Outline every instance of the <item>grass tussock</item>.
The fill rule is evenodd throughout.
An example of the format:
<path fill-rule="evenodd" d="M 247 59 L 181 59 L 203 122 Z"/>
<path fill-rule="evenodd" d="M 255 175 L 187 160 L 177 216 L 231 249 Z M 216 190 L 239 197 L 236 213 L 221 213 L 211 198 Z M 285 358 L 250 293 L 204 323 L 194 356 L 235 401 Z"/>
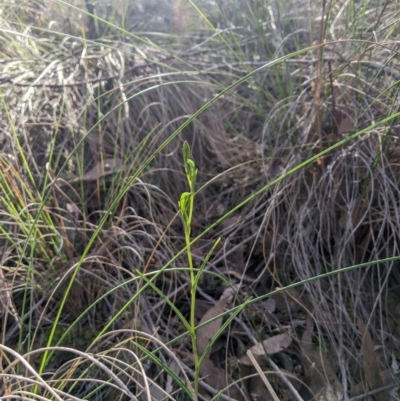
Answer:
<path fill-rule="evenodd" d="M 378 400 L 396 399 L 399 352 L 399 197 L 398 56 L 398 4 L 394 2 L 362 1 L 309 2 L 296 0 L 269 2 L 255 0 L 108 2 L 45 0 L 23 3 L 4 0 L 0 12 L 0 261 L 0 309 L 1 313 L 0 392 L 4 399 L 109 400 L 193 400 L 202 399 L 268 400 L 343 400 L 373 392 Z"/>

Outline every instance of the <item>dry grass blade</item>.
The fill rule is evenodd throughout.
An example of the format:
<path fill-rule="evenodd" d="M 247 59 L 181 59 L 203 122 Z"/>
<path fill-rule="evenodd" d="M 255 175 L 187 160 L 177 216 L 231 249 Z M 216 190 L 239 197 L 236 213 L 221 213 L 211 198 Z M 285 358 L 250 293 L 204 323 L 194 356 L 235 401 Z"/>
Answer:
<path fill-rule="evenodd" d="M 9 287 L 6 282 L 6 278 L 5 278 L 2 270 L 0 268 L 0 303 L 1 305 L 0 316 L 4 316 L 5 314 L 10 313 L 15 320 L 19 328 L 21 328 L 21 320 L 15 307 L 14 302 L 12 298 L 12 293 Z"/>
<path fill-rule="evenodd" d="M 396 2 L 347 0 L 314 2 L 306 0 L 269 1 L 261 0 L 101 0 L 40 0 L 28 1 L 4 0 L 0 12 L 0 110 L 0 246 L 7 242 L 7 259 L 0 264 L 0 305 L 3 345 L 19 351 L 32 366 L 31 354 L 44 344 L 61 346 L 50 359 L 42 358 L 38 374 L 60 397 L 86 399 L 157 398 L 196 399 L 188 377 L 169 361 L 168 350 L 180 356 L 192 354 L 189 344 L 181 340 L 178 353 L 169 346 L 186 331 L 176 311 L 184 316 L 195 302 L 187 303 L 188 280 L 183 273 L 183 225 L 177 214 L 177 194 L 188 190 L 180 153 L 183 140 L 189 142 L 199 174 L 191 237 L 206 241 L 192 245 L 195 267 L 203 266 L 206 244 L 223 239 L 207 262 L 207 274 L 201 275 L 195 294 L 207 300 L 196 316 L 198 320 L 218 319 L 197 330 L 197 346 L 204 359 L 201 374 L 217 399 L 219 390 L 241 401 L 232 388 L 247 394 L 251 383 L 244 379 L 254 368 L 246 349 L 262 368 L 267 363 L 285 385 L 281 393 L 270 379 L 280 398 L 299 399 L 286 371 L 303 381 L 299 359 L 317 400 L 339 398 L 366 384 L 376 391 L 376 385 L 361 370 L 362 363 L 379 376 L 376 363 L 394 367 L 393 356 L 398 356 L 400 327 L 394 305 L 399 303 L 400 268 L 397 261 L 308 282 L 315 275 L 400 254 L 400 161 L 398 120 L 388 121 L 398 107 L 397 64 L 400 12 Z M 305 279 L 300 292 L 285 298 L 269 311 L 266 303 L 249 302 L 226 336 L 217 341 L 228 299 L 219 296 L 228 284 L 238 286 L 238 302 Z M 35 387 L 37 397 L 57 398 L 34 376 L 25 388 L 3 352 L 1 375 L 15 374 L 3 393 Z M 286 335 L 275 336 L 274 328 L 290 327 L 294 338 L 302 335 L 306 300 L 315 324 L 304 331 L 301 352 Z M 309 164 L 304 161 L 361 129 L 364 134 Z M 362 349 L 355 315 L 369 316 L 369 336 L 363 339 Z M 130 329 L 151 333 L 165 345 L 164 351 L 153 354 L 156 344 Z M 136 270 L 155 278 L 152 290 L 134 274 Z M 92 351 L 98 363 L 83 355 L 74 355 L 72 349 Z M 259 378 L 261 400 L 270 395 Z M 387 117 L 385 126 L 379 123 L 367 132 L 364 128 Z M 47 172 L 58 172 L 61 180 L 53 182 Z M 119 178 L 138 173 L 135 183 Z M 373 350 L 371 338 L 383 348 Z M 268 357 L 290 346 L 291 351 Z M 134 369 L 141 360 L 144 372 Z M 125 371 L 133 366 L 131 377 Z"/>
<path fill-rule="evenodd" d="M 36 371 L 25 359 L 25 358 L 10 348 L 0 344 L 0 352 L 6 352 L 10 354 L 17 360 L 21 363 L 22 367 L 28 372 L 33 375 L 33 376 L 37 381 L 38 385 L 42 386 L 45 389 L 53 396 L 55 400 L 59 401 L 63 401 L 63 400 L 58 393 L 58 390 L 53 388 L 39 375 Z"/>
<path fill-rule="evenodd" d="M 4 275 L 3 271 L 0 265 L 0 317 L 8 313 L 12 315 L 16 322 L 19 328 L 21 328 L 21 324 L 19 315 L 15 307 L 14 302 L 12 296 L 12 292 L 10 288 Z"/>

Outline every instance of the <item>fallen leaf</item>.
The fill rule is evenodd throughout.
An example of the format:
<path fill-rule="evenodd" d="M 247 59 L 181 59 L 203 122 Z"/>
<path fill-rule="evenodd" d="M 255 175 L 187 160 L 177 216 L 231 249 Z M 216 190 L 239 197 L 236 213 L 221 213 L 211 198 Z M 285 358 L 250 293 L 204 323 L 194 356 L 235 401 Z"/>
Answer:
<path fill-rule="evenodd" d="M 353 124 L 353 122 L 348 115 L 343 115 L 337 129 L 338 130 L 338 134 L 340 137 L 344 135 L 345 134 L 349 133 L 352 128 Z"/>
<path fill-rule="evenodd" d="M 256 357 L 275 354 L 282 351 L 288 347 L 292 342 L 292 338 L 288 333 L 284 333 L 269 338 L 251 347 L 249 350 Z M 249 366 L 253 364 L 247 355 L 243 355 L 239 360 L 241 363 Z"/>
<path fill-rule="evenodd" d="M 69 213 L 75 218 L 77 219 L 79 218 L 80 210 L 76 204 L 74 203 L 66 203 L 66 208 Z"/>
<path fill-rule="evenodd" d="M 77 177 L 69 181 L 69 183 L 73 183 L 82 181 L 86 182 L 91 181 L 95 181 L 101 178 L 101 177 L 109 175 L 115 173 L 123 168 L 123 161 L 118 158 L 107 158 L 102 161 L 97 163 L 94 167 L 87 172 L 81 177 Z"/>
<path fill-rule="evenodd" d="M 216 367 L 210 359 L 205 359 L 202 364 L 200 369 L 200 373 L 204 381 L 214 389 L 218 391 L 222 389 L 227 386 L 226 372 L 220 368 Z"/>
<path fill-rule="evenodd" d="M 333 111 L 329 111 L 326 116 L 323 124 L 322 131 L 325 136 L 333 135 L 340 138 L 343 135 L 348 133 L 352 129 L 353 123 L 352 119 L 343 111 L 337 108 L 336 107 Z"/>
<path fill-rule="evenodd" d="M 236 385 L 232 385 L 234 382 L 230 375 L 224 370 L 219 367 L 215 366 L 210 359 L 205 359 L 200 369 L 200 373 L 203 381 L 217 391 L 222 390 L 228 386 L 231 385 L 228 389 L 226 389 L 223 393 L 233 399 L 240 401 L 244 400 L 243 396 L 239 390 Z"/>
<path fill-rule="evenodd" d="M 311 316 L 308 316 L 306 329 L 303 334 L 301 341 L 302 351 L 302 362 L 306 378 L 307 384 L 314 395 L 316 401 L 337 401 L 343 399 L 343 388 L 333 368 L 331 363 L 327 357 L 321 353 L 314 350 L 312 342 L 312 336 L 313 322 Z"/>
<path fill-rule="evenodd" d="M 395 385 L 397 381 L 397 384 L 400 379 L 400 373 L 394 373 L 392 369 L 390 368 L 380 372 L 380 376 L 382 380 L 383 384 L 383 386 L 391 386 L 391 385 L 395 386 Z M 350 396 L 352 397 L 356 397 L 360 395 L 365 393 L 365 384 L 362 382 L 353 386 L 350 390 Z"/>
<path fill-rule="evenodd" d="M 366 384 L 369 390 L 374 390 L 383 387 L 383 381 L 381 377 L 379 366 L 375 354 L 373 341 L 367 328 L 361 318 L 357 316 L 357 323 L 362 337 L 361 352 L 363 359 L 363 364 Z M 381 392 L 371 396 L 377 401 L 385 401 L 389 399 L 387 392 Z"/>
<path fill-rule="evenodd" d="M 204 351 L 210 342 L 214 337 L 220 328 L 222 324 L 222 318 L 219 318 L 204 326 L 199 328 L 196 333 L 196 339 L 197 349 L 198 355 L 202 355 Z M 221 297 L 214 306 L 209 309 L 203 316 L 199 324 L 201 324 L 223 313 L 226 305 L 231 300 L 232 296 L 232 291 L 229 289 L 224 292 Z"/>
<path fill-rule="evenodd" d="M 266 302 L 263 303 L 263 307 L 264 307 L 266 312 L 273 313 L 275 312 L 276 308 L 276 300 L 271 298 L 268 298 Z"/>
<path fill-rule="evenodd" d="M 287 315 L 291 316 L 296 315 L 305 307 L 303 305 L 304 301 L 303 296 L 301 290 L 296 288 L 277 294 L 271 298 L 275 301 L 275 305 L 277 312 L 285 316 Z"/>
<path fill-rule="evenodd" d="M 118 158 L 108 158 L 98 163 L 82 177 L 82 181 L 94 181 L 102 177 L 113 173 L 117 171 L 121 168 L 122 164 L 122 160 Z"/>

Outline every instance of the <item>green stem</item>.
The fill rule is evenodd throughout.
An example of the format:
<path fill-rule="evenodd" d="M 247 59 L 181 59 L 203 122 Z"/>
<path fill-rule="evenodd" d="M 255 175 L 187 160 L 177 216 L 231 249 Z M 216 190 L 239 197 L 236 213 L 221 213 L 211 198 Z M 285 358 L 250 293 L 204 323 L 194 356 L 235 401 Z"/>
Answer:
<path fill-rule="evenodd" d="M 200 369 L 200 364 L 196 341 L 195 307 L 196 301 L 196 289 L 200 272 L 196 275 L 193 263 L 193 257 L 191 251 L 191 229 L 194 207 L 195 189 L 195 185 L 197 174 L 197 170 L 194 162 L 190 157 L 190 147 L 186 141 L 183 146 L 183 152 L 184 166 L 189 188 L 189 192 L 184 192 L 181 196 L 179 204 L 183 219 L 186 246 L 191 287 L 190 306 L 190 322 L 189 322 L 194 364 L 195 379 L 194 384 L 195 400 L 198 400 L 198 393 Z"/>
<path fill-rule="evenodd" d="M 195 321 L 195 314 L 196 292 L 196 284 L 197 282 L 194 269 L 193 262 L 193 258 L 191 252 L 191 240 L 190 236 L 192 219 L 194 207 L 194 189 L 190 184 L 190 201 L 188 217 L 188 223 L 185 227 L 185 238 L 187 250 L 189 269 L 190 273 L 191 289 L 191 300 L 190 317 L 191 335 L 194 365 L 195 379 L 194 384 L 195 396 L 197 400 L 198 395 L 199 377 L 200 373 L 199 358 L 197 350 L 196 334 L 195 329 L 196 326 Z"/>

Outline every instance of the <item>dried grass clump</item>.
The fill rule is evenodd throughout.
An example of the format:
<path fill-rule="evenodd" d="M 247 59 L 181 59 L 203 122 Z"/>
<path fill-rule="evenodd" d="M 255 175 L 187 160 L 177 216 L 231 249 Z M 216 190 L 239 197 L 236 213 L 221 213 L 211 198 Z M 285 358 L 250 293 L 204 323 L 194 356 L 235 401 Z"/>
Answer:
<path fill-rule="evenodd" d="M 396 360 L 398 352 L 397 330 L 391 310 L 399 303 L 396 295 L 398 262 L 392 258 L 399 253 L 399 217 L 397 212 L 400 200 L 398 187 L 399 177 L 398 126 L 395 120 L 388 126 L 375 127 L 362 136 L 316 160 L 315 164 L 294 173 L 275 186 L 268 195 L 260 231 L 264 230 L 264 254 L 268 270 L 273 277 L 272 285 L 283 286 L 298 280 L 304 280 L 348 266 L 372 263 L 369 267 L 305 284 L 303 292 L 289 293 L 286 300 L 290 305 L 287 319 L 296 319 L 301 310 L 311 314 L 318 330 L 315 341 L 326 346 L 328 372 L 333 367 L 340 376 L 344 391 L 360 380 L 363 373 L 361 366 L 367 371 L 372 367 L 367 363 L 370 355 L 378 360 L 377 377 Z M 265 154 L 272 148 L 276 157 L 275 165 L 266 163 L 265 173 L 267 181 L 294 168 L 301 162 L 361 129 L 370 125 L 391 114 L 393 107 L 393 79 L 397 79 L 390 70 L 390 62 L 367 62 L 341 63 L 330 63 L 324 74 L 336 76 L 327 87 L 321 109 L 317 109 L 305 91 L 293 103 L 274 110 L 264 129 Z M 365 337 L 360 337 L 360 320 L 368 323 L 367 330 L 375 341 L 369 344 L 381 345 L 381 352 L 369 347 L 367 356 L 364 345 Z M 382 60 L 382 50 L 378 45 L 374 50 L 376 59 Z M 302 116 L 295 125 L 289 126 L 292 115 Z M 278 133 L 271 134 L 271 127 L 279 127 Z M 374 261 L 391 258 L 376 265 Z"/>

